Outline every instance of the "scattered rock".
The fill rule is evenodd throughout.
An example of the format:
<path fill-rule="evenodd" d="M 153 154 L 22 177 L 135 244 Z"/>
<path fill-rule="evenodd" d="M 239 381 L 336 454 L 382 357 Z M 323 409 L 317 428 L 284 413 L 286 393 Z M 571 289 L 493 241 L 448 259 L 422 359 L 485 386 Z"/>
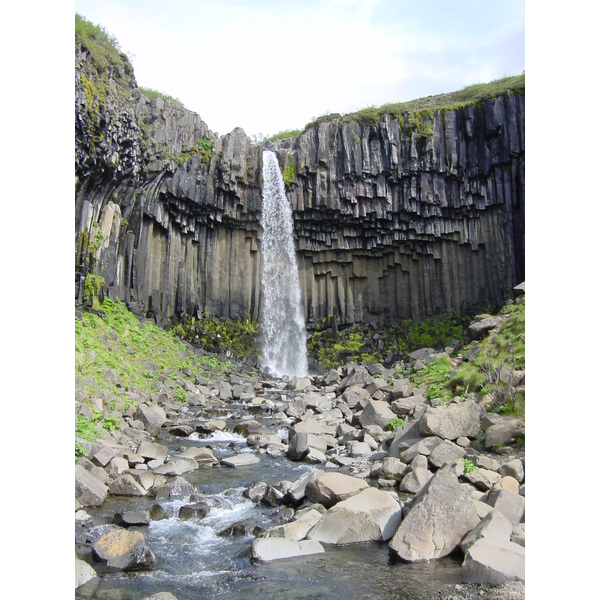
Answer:
<path fill-rule="evenodd" d="M 270 538 L 258 538 L 253 541 L 252 548 L 252 558 L 257 561 L 266 562 L 290 558 L 302 557 L 315 554 L 320 554 L 325 552 L 323 546 L 315 540 L 310 540 L 298 541 L 282 538 L 272 537 Z"/>
<path fill-rule="evenodd" d="M 110 570 L 122 570 L 126 571 L 151 569 L 155 561 L 155 556 L 148 546 L 146 546 L 144 537 L 141 532 L 118 529 L 104 535 L 92 545 L 92 555 L 94 560 L 105 563 Z"/>

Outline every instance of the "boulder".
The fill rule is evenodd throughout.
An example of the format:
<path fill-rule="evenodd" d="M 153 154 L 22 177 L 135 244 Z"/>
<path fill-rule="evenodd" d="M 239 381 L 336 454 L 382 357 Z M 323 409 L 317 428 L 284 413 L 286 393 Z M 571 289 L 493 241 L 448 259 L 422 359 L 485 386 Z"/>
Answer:
<path fill-rule="evenodd" d="M 150 511 L 142 509 L 138 509 L 136 510 L 127 510 L 117 514 L 113 520 L 115 524 L 126 527 L 131 526 L 148 525 L 150 522 Z"/>
<path fill-rule="evenodd" d="M 477 340 L 481 339 L 487 335 L 489 331 L 493 329 L 499 325 L 501 321 L 499 318 L 487 317 L 480 320 L 473 321 L 469 326 L 468 331 L 470 335 L 473 340 Z"/>
<path fill-rule="evenodd" d="M 525 437 L 525 424 L 523 420 L 509 417 L 503 417 L 503 418 L 485 430 L 485 448 L 488 449 L 497 446 L 502 446 L 514 443 L 520 438 Z"/>
<path fill-rule="evenodd" d="M 430 464 L 435 468 L 440 468 L 449 463 L 457 459 L 462 458 L 466 455 L 466 450 L 463 448 L 452 442 L 447 440 L 444 440 L 434 448 L 428 458 Z"/>
<path fill-rule="evenodd" d="M 497 510 L 493 509 L 483 517 L 479 524 L 470 532 L 464 537 L 460 544 L 462 552 L 466 553 L 471 546 L 479 539 L 484 538 L 494 538 L 509 542 L 513 531 L 513 526 L 503 514 Z"/>
<path fill-rule="evenodd" d="M 313 480 L 324 472 L 322 470 L 314 469 L 306 473 L 305 473 L 291 485 L 286 494 L 287 497 L 291 502 L 296 503 L 300 502 L 305 497 L 306 487 L 309 482 Z"/>
<path fill-rule="evenodd" d="M 269 538 L 258 538 L 253 541 L 252 548 L 252 557 L 255 561 L 266 562 L 277 560 L 300 557 L 311 555 L 324 553 L 324 549 L 322 545 L 315 540 L 311 540 L 297 541 L 284 538 L 271 537 Z"/>
<path fill-rule="evenodd" d="M 179 455 L 185 457 L 193 458 L 196 462 L 199 467 L 213 465 L 218 463 L 218 459 L 214 455 L 210 448 L 202 447 L 191 447 L 186 450 Z"/>
<path fill-rule="evenodd" d="M 404 451 L 400 453 L 399 458 L 406 463 L 410 463 L 417 455 L 430 456 L 433 451 L 442 441 L 439 437 L 427 437 L 414 443 Z"/>
<path fill-rule="evenodd" d="M 227 425 L 225 421 L 217 419 L 207 421 L 195 423 L 195 428 L 197 432 L 204 434 L 210 434 L 216 431 L 221 431 L 225 429 Z"/>
<path fill-rule="evenodd" d="M 111 483 L 110 484 L 108 489 L 112 495 L 127 496 L 137 497 L 146 495 L 147 493 L 146 489 L 139 484 L 133 476 L 128 473 L 124 473 Z"/>
<path fill-rule="evenodd" d="M 426 411 L 419 421 L 420 433 L 425 436 L 437 436 L 444 439 L 450 440 L 454 440 L 462 436 L 475 438 L 480 430 L 481 418 L 481 408 L 474 402 L 470 400 L 460 403 L 451 403 L 434 408 L 428 407 Z"/>
<path fill-rule="evenodd" d="M 157 436 L 160 431 L 162 426 L 167 420 L 166 414 L 163 408 L 157 405 L 148 405 L 143 403 L 139 405 L 134 417 L 137 420 L 141 421 L 144 425 L 146 431 L 153 437 Z"/>
<path fill-rule="evenodd" d="M 345 390 L 342 396 L 343 402 L 351 409 L 355 409 L 358 405 L 358 407 L 363 408 L 370 399 L 369 393 L 361 386 L 352 386 Z"/>
<path fill-rule="evenodd" d="M 340 383 L 340 389 L 342 392 L 348 388 L 355 386 L 365 387 L 374 381 L 374 378 L 370 375 L 365 367 L 357 366 L 352 368 L 348 376 L 343 379 Z M 366 393 L 370 396 L 370 394 Z"/>
<path fill-rule="evenodd" d="M 517 494 L 506 489 L 502 489 L 490 493 L 487 503 L 491 506 L 500 511 L 511 523 L 514 527 L 519 524 L 524 514 L 525 508 L 525 498 L 519 494 Z"/>
<path fill-rule="evenodd" d="M 490 490 L 494 484 L 500 481 L 501 477 L 497 472 L 486 469 L 478 468 L 470 472 L 462 474 L 463 479 L 474 485 L 476 487 L 484 491 Z"/>
<path fill-rule="evenodd" d="M 75 589 L 83 585 L 97 576 L 95 570 L 86 562 L 80 559 L 76 558 L 75 563 Z"/>
<path fill-rule="evenodd" d="M 408 466 L 398 458 L 390 457 L 384 457 L 381 468 L 379 473 L 379 477 L 390 480 L 399 481 L 406 475 L 409 470 Z"/>
<path fill-rule="evenodd" d="M 172 594 L 169 592 L 160 592 L 158 593 L 153 595 L 145 598 L 142 600 L 177 600 L 177 597 Z"/>
<path fill-rule="evenodd" d="M 168 448 L 164 445 L 148 441 L 142 441 L 138 447 L 136 454 L 142 457 L 148 461 L 153 460 L 164 462 L 168 452 Z"/>
<path fill-rule="evenodd" d="M 419 492 L 427 483 L 432 478 L 432 473 L 424 467 L 417 467 L 406 475 L 402 480 L 399 487 L 399 491 L 415 494 Z"/>
<path fill-rule="evenodd" d="M 253 454 L 249 453 L 244 453 L 222 459 L 221 464 L 229 467 L 236 468 L 256 465 L 261 462 L 259 457 Z"/>
<path fill-rule="evenodd" d="M 299 541 L 305 539 L 308 533 L 323 517 L 322 513 L 312 508 L 307 511 L 303 512 L 299 517 L 288 523 L 270 528 L 265 532 L 264 537 L 279 537 Z"/>
<path fill-rule="evenodd" d="M 295 377 L 285 385 L 285 390 L 298 391 L 303 390 L 310 386 L 311 386 L 311 380 L 307 377 Z"/>
<path fill-rule="evenodd" d="M 525 548 L 516 543 L 495 538 L 483 538 L 478 540 L 468 549 L 462 567 L 462 581 L 466 583 L 486 583 L 495 585 L 514 580 L 525 582 Z"/>
<path fill-rule="evenodd" d="M 522 461 L 518 459 L 513 459 L 501 465 L 497 470 L 501 476 L 509 476 L 514 478 L 520 483 L 522 483 L 524 478 L 524 469 Z"/>
<path fill-rule="evenodd" d="M 392 537 L 400 525 L 402 510 L 398 502 L 389 493 L 369 487 L 353 496 L 340 502 L 328 510 L 308 534 L 309 539 L 313 539 L 323 543 L 338 544 L 347 544 L 371 541 L 386 541 Z"/>
<path fill-rule="evenodd" d="M 105 500 L 109 490 L 107 486 L 95 477 L 81 465 L 75 465 L 75 497 L 82 506 L 100 506 Z"/>
<path fill-rule="evenodd" d="M 178 513 L 178 518 L 185 520 L 199 520 L 205 518 L 209 514 L 210 510 L 210 506 L 205 502 L 196 502 L 196 503 L 185 505 L 180 507 Z"/>
<path fill-rule="evenodd" d="M 354 495 L 369 486 L 364 480 L 335 472 L 328 473 L 324 473 L 309 481 L 306 486 L 305 494 L 311 502 L 321 504 L 327 508 L 331 507 L 337 503 Z"/>
<path fill-rule="evenodd" d="M 306 457 L 310 450 L 316 450 L 323 453 L 327 452 L 327 440 L 321 435 L 317 435 L 309 433 L 299 432 L 293 434 L 290 438 L 287 455 L 290 460 L 299 461 L 303 460 Z"/>
<path fill-rule="evenodd" d="M 402 521 L 396 533 L 390 542 L 390 548 L 396 552 L 401 559 L 410 562 L 424 561 L 443 557 L 449 555 L 457 548 L 465 534 L 472 530 L 480 521 L 468 491 L 460 484 L 457 477 L 449 471 L 441 470 L 434 475 L 415 498 L 411 508 Z"/>
<path fill-rule="evenodd" d="M 364 427 L 371 425 L 377 425 L 384 429 L 386 428 L 388 423 L 397 417 L 397 416 L 391 409 L 388 403 L 384 401 L 370 400 L 366 403 L 359 420 L 360 424 Z"/>
<path fill-rule="evenodd" d="M 151 569 L 155 561 L 155 556 L 148 546 L 146 546 L 144 537 L 141 532 L 118 529 L 105 534 L 92 545 L 92 555 L 95 561 L 106 563 L 109 570 L 122 570 L 126 571 Z"/>

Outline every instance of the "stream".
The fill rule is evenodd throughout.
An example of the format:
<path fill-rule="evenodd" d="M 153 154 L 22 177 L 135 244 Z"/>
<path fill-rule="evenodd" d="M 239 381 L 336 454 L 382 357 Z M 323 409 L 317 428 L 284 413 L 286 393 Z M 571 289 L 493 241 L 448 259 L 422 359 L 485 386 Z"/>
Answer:
<path fill-rule="evenodd" d="M 193 501 L 205 501 L 211 508 L 209 514 L 202 520 L 185 520 L 177 517 L 179 507 L 190 503 L 190 495 L 158 501 L 150 497 L 135 498 L 111 496 L 99 507 L 86 509 L 96 527 L 109 529 L 116 514 L 125 510 L 147 509 L 158 503 L 165 509 L 166 519 L 152 520 L 148 526 L 131 526 L 131 530 L 140 530 L 157 558 L 152 571 L 127 572 L 108 572 L 92 559 L 91 544 L 76 544 L 77 554 L 96 569 L 99 577 L 76 589 L 75 599 L 141 600 L 159 592 L 170 592 L 180 600 L 194 600 L 209 598 L 233 600 L 266 599 L 342 598 L 346 600 L 397 598 L 420 600 L 435 598 L 441 589 L 460 583 L 462 556 L 423 563 L 400 563 L 392 560 L 386 543 L 365 543 L 339 547 L 327 545 L 325 554 L 261 564 L 251 562 L 252 535 L 218 535 L 232 524 L 249 519 L 264 528 L 277 524 L 279 514 L 288 509 L 255 504 L 242 494 L 252 484 L 261 481 L 271 485 L 283 480 L 295 481 L 313 466 L 260 452 L 261 464 L 235 469 L 224 466 L 204 467 L 182 476 L 195 488 Z M 256 452 L 247 446 L 245 437 L 232 432 L 235 425 L 244 419 L 253 418 L 276 430 L 280 437 L 287 440 L 287 429 L 281 429 L 269 419 L 249 411 L 247 406 L 236 406 L 227 414 L 244 415 L 241 419 L 229 418 L 227 430 L 204 437 L 197 434 L 184 438 L 162 434 L 159 443 L 169 446 L 169 452 L 175 454 L 190 446 L 209 446 L 218 459 L 242 452 Z"/>

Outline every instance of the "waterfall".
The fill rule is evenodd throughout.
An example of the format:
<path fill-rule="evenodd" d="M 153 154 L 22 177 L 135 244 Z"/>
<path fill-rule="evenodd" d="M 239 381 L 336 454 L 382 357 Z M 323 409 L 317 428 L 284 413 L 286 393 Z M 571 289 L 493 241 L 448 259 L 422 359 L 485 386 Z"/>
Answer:
<path fill-rule="evenodd" d="M 263 151 L 263 190 L 261 224 L 263 232 L 262 239 L 262 273 L 261 282 L 262 292 L 261 313 L 262 365 L 266 372 L 276 377 L 289 378 L 307 375 L 307 353 L 305 324 L 301 298 L 297 263 L 295 253 L 293 237 L 293 224 L 291 206 L 285 194 L 284 182 L 275 153 L 268 151 Z"/>

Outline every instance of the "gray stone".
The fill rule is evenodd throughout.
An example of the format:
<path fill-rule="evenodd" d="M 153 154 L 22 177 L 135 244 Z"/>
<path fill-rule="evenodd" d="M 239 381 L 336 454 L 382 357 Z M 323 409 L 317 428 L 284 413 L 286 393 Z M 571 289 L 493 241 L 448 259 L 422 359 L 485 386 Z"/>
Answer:
<path fill-rule="evenodd" d="M 144 425 L 146 431 L 152 436 L 157 436 L 160 431 L 162 426 L 167 420 L 165 412 L 163 408 L 157 405 L 140 404 L 134 416 L 134 418 L 141 421 Z"/>
<path fill-rule="evenodd" d="M 494 538 L 506 541 L 510 541 L 513 529 L 512 525 L 504 515 L 498 510 L 493 509 L 485 515 L 477 526 L 463 538 L 460 545 L 462 552 L 466 553 L 471 546 L 479 539 L 484 538 Z"/>
<path fill-rule="evenodd" d="M 486 336 L 489 332 L 500 324 L 500 318 L 488 317 L 483 319 L 472 322 L 469 326 L 468 331 L 470 335 L 473 340 L 477 340 L 481 339 Z"/>
<path fill-rule="evenodd" d="M 199 467 L 204 466 L 208 466 L 213 465 L 218 463 L 218 459 L 214 455 L 210 448 L 200 447 L 191 447 L 186 450 L 179 455 L 185 457 L 193 458 L 196 462 Z"/>
<path fill-rule="evenodd" d="M 497 472 L 479 468 L 467 473 L 465 472 L 463 476 L 464 479 L 478 488 L 485 491 L 490 490 L 494 484 L 500 481 L 501 477 Z"/>
<path fill-rule="evenodd" d="M 504 477 L 505 476 L 509 476 L 514 478 L 520 483 L 522 483 L 524 478 L 524 469 L 522 461 L 518 459 L 513 459 L 501 465 L 498 469 L 499 474 Z"/>
<path fill-rule="evenodd" d="M 308 533 L 323 517 L 322 513 L 315 509 L 309 509 L 289 523 L 273 527 L 265 531 L 264 537 L 279 537 L 299 541 L 305 539 Z"/>
<path fill-rule="evenodd" d="M 379 474 L 381 478 L 397 481 L 401 481 L 409 470 L 409 467 L 399 459 L 392 457 L 384 457 Z"/>
<path fill-rule="evenodd" d="M 256 465 L 261 462 L 259 457 L 253 454 L 249 453 L 244 453 L 225 458 L 221 460 L 221 464 L 229 467 L 236 468 Z"/>
<path fill-rule="evenodd" d="M 461 436 L 475 438 L 480 430 L 481 414 L 481 408 L 474 402 L 469 400 L 461 403 L 451 403 L 435 408 L 428 408 L 420 420 L 420 431 L 422 435 L 430 436 L 432 435 L 449 440 L 454 440 Z"/>
<path fill-rule="evenodd" d="M 457 548 L 465 534 L 472 530 L 480 521 L 468 492 L 460 484 L 456 476 L 447 471 L 440 471 L 433 476 L 416 497 L 408 513 L 404 518 L 389 545 L 402 559 L 410 562 L 425 561 L 449 555 Z"/>
<path fill-rule="evenodd" d="M 333 473 L 323 473 L 308 481 L 305 490 L 305 495 L 311 502 L 321 504 L 327 508 L 329 508 L 337 503 L 354 495 L 369 486 L 364 480 L 339 473 L 331 472 Z"/>
<path fill-rule="evenodd" d="M 514 580 L 525 582 L 525 551 L 523 547 L 510 541 L 505 541 L 494 538 L 482 538 L 475 542 L 466 553 L 462 568 L 462 581 L 466 583 L 486 583 L 495 585 Z"/>
<path fill-rule="evenodd" d="M 525 508 L 525 498 L 522 496 L 505 489 L 491 492 L 488 500 L 488 504 L 498 510 L 515 526 L 520 522 L 524 514 Z"/>
<path fill-rule="evenodd" d="M 109 490 L 107 486 L 95 477 L 81 465 L 75 465 L 75 497 L 82 506 L 100 506 L 105 500 Z"/>
<path fill-rule="evenodd" d="M 520 438 L 525 437 L 525 422 L 521 419 L 503 417 L 501 420 L 487 428 L 485 432 L 485 448 L 488 449 L 498 445 L 502 446 L 514 443 Z"/>
<path fill-rule="evenodd" d="M 76 558 L 75 563 L 75 589 L 76 589 L 88 582 L 97 577 L 96 571 L 90 565 L 84 561 L 80 559 Z"/>
<path fill-rule="evenodd" d="M 399 491 L 415 494 L 419 492 L 427 483 L 432 478 L 432 473 L 425 468 L 417 467 L 406 475 L 402 480 L 399 486 Z"/>
<path fill-rule="evenodd" d="M 127 496 L 138 497 L 147 495 L 146 489 L 140 485 L 132 475 L 128 473 L 124 473 L 111 483 L 109 485 L 109 490 L 112 495 Z"/>
<path fill-rule="evenodd" d="M 324 543 L 335 544 L 347 544 L 371 541 L 386 541 L 392 537 L 400 524 L 402 511 L 400 505 L 389 493 L 370 487 L 330 508 L 309 533 L 308 537 Z"/>
<path fill-rule="evenodd" d="M 252 546 L 252 557 L 255 561 L 266 562 L 277 560 L 295 558 L 324 553 L 325 551 L 322 545 L 315 540 L 311 540 L 297 541 L 284 538 L 274 537 L 268 538 L 258 538 L 253 541 Z"/>
<path fill-rule="evenodd" d="M 439 437 L 428 437 L 417 441 L 404 451 L 400 453 L 399 457 L 404 463 L 409 463 L 418 455 L 430 456 L 432 452 L 442 441 Z"/>
<path fill-rule="evenodd" d="M 161 462 L 164 462 L 168 452 L 168 448 L 164 445 L 148 441 L 142 441 L 139 446 L 136 453 L 141 456 L 147 460 L 156 460 Z"/>
<path fill-rule="evenodd" d="M 444 440 L 434 448 L 429 456 L 429 462 L 435 469 L 440 468 L 446 464 L 463 457 L 466 455 L 465 449 L 447 440 Z"/>
<path fill-rule="evenodd" d="M 127 510 L 115 515 L 114 522 L 118 525 L 124 526 L 143 525 L 148 525 L 150 522 L 150 512 L 143 509 L 136 509 L 134 510 Z"/>
<path fill-rule="evenodd" d="M 384 429 L 386 428 L 388 423 L 397 417 L 397 416 L 391 409 L 388 403 L 384 401 L 369 400 L 366 404 L 359 419 L 361 425 L 364 427 L 371 425 L 377 425 Z"/>

